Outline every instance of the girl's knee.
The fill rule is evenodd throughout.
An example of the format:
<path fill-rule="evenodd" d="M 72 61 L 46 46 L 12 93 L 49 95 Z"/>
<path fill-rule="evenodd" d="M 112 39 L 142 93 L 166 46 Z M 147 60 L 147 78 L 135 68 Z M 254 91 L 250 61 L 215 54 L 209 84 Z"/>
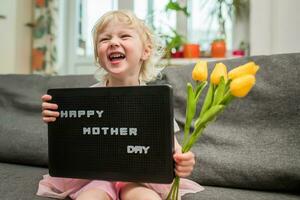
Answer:
<path fill-rule="evenodd" d="M 75 199 L 78 200 L 112 200 L 110 196 L 104 191 L 100 189 L 88 189 L 88 190 L 81 192 L 77 198 Z"/>

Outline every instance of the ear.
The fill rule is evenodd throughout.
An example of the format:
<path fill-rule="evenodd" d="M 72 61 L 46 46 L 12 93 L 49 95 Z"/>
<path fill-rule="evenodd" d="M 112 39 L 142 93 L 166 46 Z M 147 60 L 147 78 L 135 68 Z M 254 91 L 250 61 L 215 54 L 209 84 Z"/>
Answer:
<path fill-rule="evenodd" d="M 144 61 L 147 60 L 150 56 L 152 50 L 152 46 L 150 44 L 146 44 L 148 45 L 145 45 L 145 47 L 143 51 L 142 57 L 140 58 Z"/>

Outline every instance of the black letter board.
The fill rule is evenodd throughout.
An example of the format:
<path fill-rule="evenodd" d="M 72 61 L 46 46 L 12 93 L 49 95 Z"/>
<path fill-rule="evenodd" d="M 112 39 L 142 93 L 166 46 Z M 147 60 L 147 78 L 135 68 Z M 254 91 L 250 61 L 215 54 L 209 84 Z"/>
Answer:
<path fill-rule="evenodd" d="M 60 115 L 55 122 L 48 123 L 49 173 L 51 176 L 89 179 L 95 179 L 115 181 L 145 182 L 162 183 L 171 183 L 174 177 L 174 164 L 172 155 L 174 147 L 174 136 L 172 92 L 172 88 L 167 85 L 158 85 L 156 86 L 101 87 L 95 88 L 87 88 L 49 89 L 48 92 L 52 97 L 51 102 L 58 104 L 58 111 Z"/>

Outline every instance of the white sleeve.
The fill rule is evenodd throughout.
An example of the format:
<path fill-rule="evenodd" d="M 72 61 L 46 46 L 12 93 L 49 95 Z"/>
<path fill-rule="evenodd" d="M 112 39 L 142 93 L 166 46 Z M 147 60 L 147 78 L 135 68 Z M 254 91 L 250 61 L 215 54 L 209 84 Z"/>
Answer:
<path fill-rule="evenodd" d="M 174 120 L 174 133 L 181 131 L 180 130 L 180 129 L 175 119 Z"/>
<path fill-rule="evenodd" d="M 91 87 L 103 87 L 103 83 L 99 82 L 95 84 L 90 86 Z"/>

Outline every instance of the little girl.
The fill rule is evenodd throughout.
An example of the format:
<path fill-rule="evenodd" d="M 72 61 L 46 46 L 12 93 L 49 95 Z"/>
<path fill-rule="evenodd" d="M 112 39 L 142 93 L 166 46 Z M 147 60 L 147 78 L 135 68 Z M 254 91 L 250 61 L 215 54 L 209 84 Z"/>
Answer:
<path fill-rule="evenodd" d="M 153 61 L 156 55 L 158 49 L 153 35 L 150 29 L 130 11 L 110 11 L 101 17 L 94 26 L 93 33 L 94 48 L 95 60 L 106 73 L 98 84 L 93 87 L 105 87 L 126 86 L 143 85 L 153 79 L 159 73 L 155 69 Z M 82 200 L 115 200 L 120 199 L 124 200 L 143 199 L 152 200 L 165 199 L 170 189 L 171 184 L 130 183 L 126 182 L 113 182 L 98 180 L 89 180 L 66 178 L 58 178 L 45 175 L 39 184 L 37 195 L 63 199 L 68 196 L 73 199 Z M 175 137 L 175 152 L 173 157 L 175 161 L 175 173 L 180 177 L 188 177 L 194 169 L 195 160 L 193 152 L 181 153 L 181 148 Z M 52 99 L 50 95 L 42 95 L 42 110 L 43 121 L 47 123 L 55 121 L 59 114 L 56 110 L 58 105 L 47 102 Z M 204 189 L 195 182 L 182 178 L 179 192 L 181 196 L 186 193 L 195 193 Z M 180 131 L 176 123 L 173 131 Z"/>

